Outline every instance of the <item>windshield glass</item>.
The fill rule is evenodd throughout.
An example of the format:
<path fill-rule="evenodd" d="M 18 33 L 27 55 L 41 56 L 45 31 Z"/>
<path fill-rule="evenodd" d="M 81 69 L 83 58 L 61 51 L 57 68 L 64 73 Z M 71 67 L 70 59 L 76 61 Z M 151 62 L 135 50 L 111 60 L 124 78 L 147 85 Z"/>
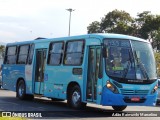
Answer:
<path fill-rule="evenodd" d="M 148 79 L 155 79 L 157 78 L 156 71 L 156 65 L 154 55 L 151 44 L 145 42 L 135 41 L 131 41 L 132 46 L 134 54 L 136 67 L 136 75 L 137 79 L 147 79 L 147 77 L 148 75 Z"/>
<path fill-rule="evenodd" d="M 144 80 L 155 79 L 156 77 L 156 70 L 155 61 L 151 45 L 147 43 L 143 42 L 129 40 L 117 39 L 108 39 L 104 40 L 106 56 L 105 60 L 106 66 L 106 71 L 109 76 L 120 78 L 131 79 L 139 79 Z M 132 49 L 131 47 L 132 45 Z"/>

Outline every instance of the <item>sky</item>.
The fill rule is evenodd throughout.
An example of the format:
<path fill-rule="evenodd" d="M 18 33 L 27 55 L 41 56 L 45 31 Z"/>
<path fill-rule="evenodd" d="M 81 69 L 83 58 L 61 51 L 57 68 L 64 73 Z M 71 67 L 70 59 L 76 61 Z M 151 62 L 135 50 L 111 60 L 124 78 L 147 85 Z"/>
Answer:
<path fill-rule="evenodd" d="M 102 17 L 108 13 L 116 9 L 120 10 L 124 10 L 129 13 L 132 17 L 136 17 L 137 13 L 140 13 L 144 11 L 151 11 L 152 14 L 156 14 L 160 15 L 160 5 L 159 0 L 0 0 L 0 43 L 5 43 L 23 41 L 30 40 L 34 39 L 38 37 L 52 38 L 63 37 L 68 36 L 69 22 L 69 12 L 65 9 L 71 8 L 76 10 L 72 12 L 71 23 L 71 30 L 70 35 L 78 35 L 87 34 L 87 26 L 94 21 L 100 21 Z"/>

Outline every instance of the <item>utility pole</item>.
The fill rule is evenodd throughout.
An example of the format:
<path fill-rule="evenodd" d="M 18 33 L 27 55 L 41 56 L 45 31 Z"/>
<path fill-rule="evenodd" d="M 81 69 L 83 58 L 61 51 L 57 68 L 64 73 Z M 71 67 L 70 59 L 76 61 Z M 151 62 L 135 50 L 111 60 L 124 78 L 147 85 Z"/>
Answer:
<path fill-rule="evenodd" d="M 68 36 L 70 36 L 70 32 L 71 20 L 71 12 L 76 11 L 74 9 L 70 8 L 69 9 L 65 9 L 70 12 L 69 21 L 69 29 Z"/>

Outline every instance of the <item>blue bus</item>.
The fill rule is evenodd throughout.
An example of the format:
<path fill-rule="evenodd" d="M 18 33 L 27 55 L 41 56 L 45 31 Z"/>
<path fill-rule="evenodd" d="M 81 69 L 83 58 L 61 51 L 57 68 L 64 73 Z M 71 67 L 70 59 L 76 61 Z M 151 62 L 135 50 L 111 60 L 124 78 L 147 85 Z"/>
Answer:
<path fill-rule="evenodd" d="M 48 39 L 42 38 L 30 41 L 11 43 L 7 44 L 5 54 L 4 62 L 2 66 L 2 79 L 3 83 L 2 85 L 4 89 L 15 91 L 18 98 L 22 100 L 25 99 L 33 99 L 36 95 L 50 98 L 53 100 L 67 100 L 67 103 L 70 107 L 78 109 L 85 106 L 88 103 L 92 103 L 107 106 L 111 106 L 115 110 L 120 111 L 124 110 L 128 106 L 153 106 L 156 104 L 158 83 L 157 78 L 155 60 L 153 50 L 151 45 L 148 41 L 135 37 L 117 34 L 90 34 L 84 35 L 67 37 Z"/>

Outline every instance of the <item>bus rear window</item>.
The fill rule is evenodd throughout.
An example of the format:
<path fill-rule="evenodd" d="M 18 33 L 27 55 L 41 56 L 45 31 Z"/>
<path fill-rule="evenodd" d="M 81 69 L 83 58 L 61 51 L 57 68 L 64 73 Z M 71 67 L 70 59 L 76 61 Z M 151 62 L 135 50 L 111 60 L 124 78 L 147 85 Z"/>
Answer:
<path fill-rule="evenodd" d="M 18 59 L 18 64 L 26 64 L 27 60 L 28 53 L 29 47 L 29 45 L 22 45 L 24 46 L 20 46 L 19 50 Z"/>
<path fill-rule="evenodd" d="M 15 55 L 16 53 L 16 46 L 11 46 L 13 47 L 8 47 L 7 54 L 8 55 Z"/>
<path fill-rule="evenodd" d="M 7 52 L 5 58 L 5 62 L 3 63 L 8 64 L 16 64 L 16 48 L 18 47 L 14 46 L 10 46 L 12 47 L 7 47 Z"/>

